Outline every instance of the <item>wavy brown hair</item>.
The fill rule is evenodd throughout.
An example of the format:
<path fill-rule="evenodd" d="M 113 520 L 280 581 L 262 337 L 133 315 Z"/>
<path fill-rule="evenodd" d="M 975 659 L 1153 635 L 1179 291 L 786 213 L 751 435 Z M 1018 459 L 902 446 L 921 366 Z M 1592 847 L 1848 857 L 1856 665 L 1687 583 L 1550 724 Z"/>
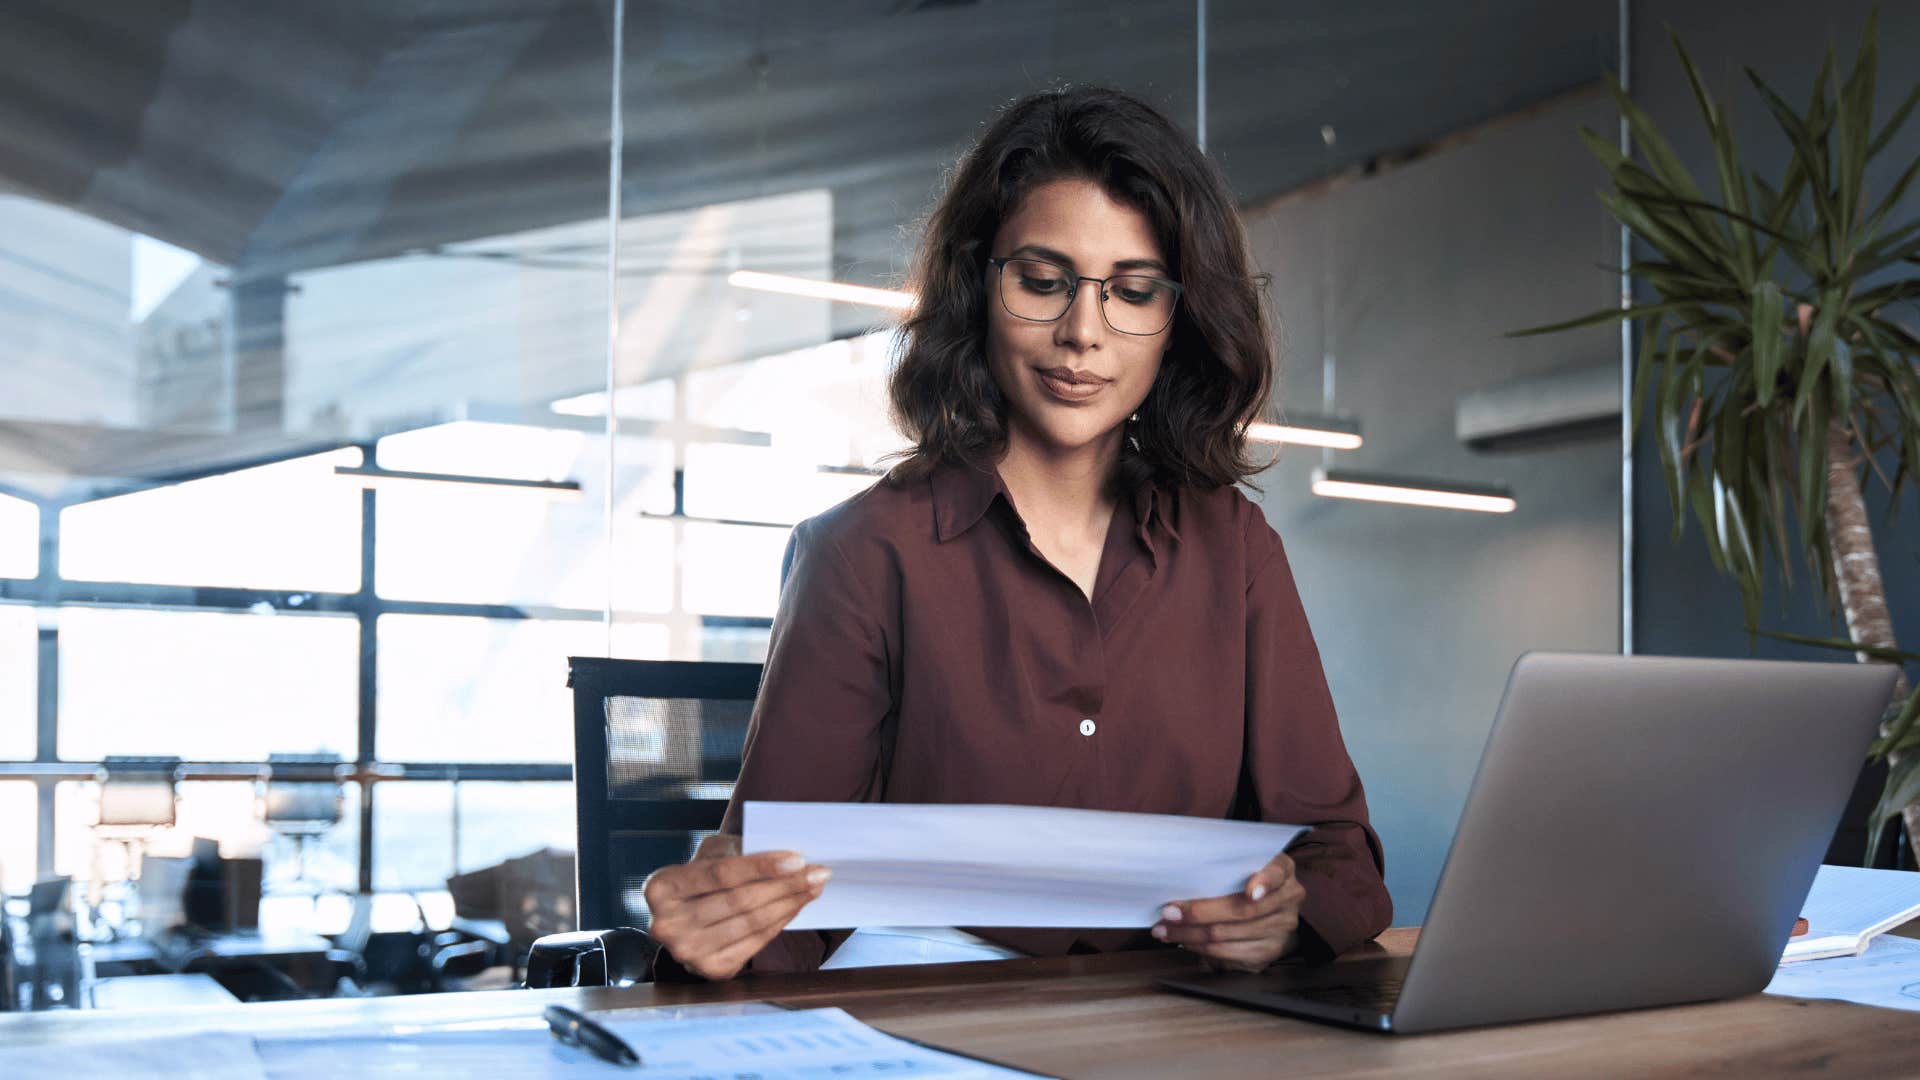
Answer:
<path fill-rule="evenodd" d="M 1265 412 L 1273 382 L 1273 354 L 1264 294 L 1266 276 L 1252 273 L 1243 226 L 1225 178 L 1192 141 L 1150 105 L 1124 92 L 1095 86 L 1036 93 L 1006 106 L 951 172 L 945 192 L 928 214 L 907 282 L 919 300 L 900 325 L 905 346 L 889 380 L 893 420 L 914 445 L 890 474 L 898 481 L 922 477 L 942 462 L 990 469 L 1007 446 L 1007 403 L 987 365 L 987 303 L 992 295 L 983 271 L 997 229 L 1032 188 L 1056 179 L 1083 179 L 1096 183 L 1113 199 L 1144 214 L 1183 291 L 1171 333 L 1170 348 L 1129 432 L 1122 458 L 1123 481 L 1214 488 L 1243 480 L 1271 463 L 1250 460 L 1243 430 Z"/>

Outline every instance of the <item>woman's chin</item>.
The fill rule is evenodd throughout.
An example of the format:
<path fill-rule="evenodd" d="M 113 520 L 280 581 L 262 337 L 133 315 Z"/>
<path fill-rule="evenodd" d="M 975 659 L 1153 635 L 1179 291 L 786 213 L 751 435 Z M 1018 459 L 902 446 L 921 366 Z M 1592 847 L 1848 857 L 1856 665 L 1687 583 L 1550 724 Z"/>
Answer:
<path fill-rule="evenodd" d="M 1046 415 L 1059 410 L 1048 409 L 1040 416 L 1020 426 L 1026 429 L 1025 433 L 1041 448 L 1052 454 L 1070 454 L 1103 448 L 1109 444 L 1117 445 L 1121 421 L 1117 419 L 1110 423 L 1084 415 Z"/>

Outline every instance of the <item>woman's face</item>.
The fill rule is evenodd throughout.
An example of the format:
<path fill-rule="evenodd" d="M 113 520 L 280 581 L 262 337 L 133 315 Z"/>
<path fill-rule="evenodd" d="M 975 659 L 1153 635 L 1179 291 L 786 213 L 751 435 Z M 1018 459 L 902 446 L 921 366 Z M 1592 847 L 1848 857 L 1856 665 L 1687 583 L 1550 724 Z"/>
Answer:
<path fill-rule="evenodd" d="M 1024 284 L 1017 263 L 998 269 L 987 265 L 988 360 L 992 374 L 1008 402 L 1010 434 L 1056 452 L 1082 449 L 1108 438 L 1118 440 L 1120 427 L 1147 397 L 1170 339 L 1171 325 L 1150 337 L 1116 332 L 1102 315 L 1099 285 L 1081 281 L 1066 314 L 1052 322 L 1028 321 L 1009 312 L 999 290 L 1066 288 L 1057 281 Z M 1039 259 L 1065 267 L 1064 274 L 1102 278 L 1121 273 L 1172 276 L 1146 217 L 1136 209 L 1113 200 L 1099 185 L 1079 178 L 1048 182 L 1031 189 L 996 234 L 990 255 Z M 1115 320 L 1126 299 L 1109 289 Z"/>

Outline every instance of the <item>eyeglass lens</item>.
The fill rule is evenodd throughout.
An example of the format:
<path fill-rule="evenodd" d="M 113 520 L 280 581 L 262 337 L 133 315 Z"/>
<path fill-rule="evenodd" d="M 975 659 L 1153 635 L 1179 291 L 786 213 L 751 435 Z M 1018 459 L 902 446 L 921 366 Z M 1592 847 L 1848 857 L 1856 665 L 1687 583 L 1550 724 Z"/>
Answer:
<path fill-rule="evenodd" d="M 1000 286 L 1002 301 L 1010 314 L 1033 321 L 1054 321 L 1066 313 L 1075 294 L 1076 277 L 1060 266 L 1039 260 L 1010 259 L 1001 267 Z M 1101 294 L 1103 312 L 1110 327 L 1117 332 L 1148 336 L 1162 331 L 1172 319 L 1177 293 L 1160 279 L 1148 276 L 1119 275 L 1108 279 Z"/>

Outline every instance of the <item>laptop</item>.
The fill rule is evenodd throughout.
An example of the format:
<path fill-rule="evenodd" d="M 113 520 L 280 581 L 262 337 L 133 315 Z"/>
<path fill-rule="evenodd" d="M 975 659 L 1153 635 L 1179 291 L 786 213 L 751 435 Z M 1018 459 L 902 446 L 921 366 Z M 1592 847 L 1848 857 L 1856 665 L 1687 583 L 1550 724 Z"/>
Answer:
<path fill-rule="evenodd" d="M 1412 1033 L 1735 997 L 1758 992 L 1769 983 L 1893 691 L 1894 665 L 1528 653 L 1514 666 L 1416 946 L 1410 956 L 1275 967 L 1257 974 L 1221 973 L 1161 980 L 1165 988 L 1231 1003 L 1381 1032 Z"/>

